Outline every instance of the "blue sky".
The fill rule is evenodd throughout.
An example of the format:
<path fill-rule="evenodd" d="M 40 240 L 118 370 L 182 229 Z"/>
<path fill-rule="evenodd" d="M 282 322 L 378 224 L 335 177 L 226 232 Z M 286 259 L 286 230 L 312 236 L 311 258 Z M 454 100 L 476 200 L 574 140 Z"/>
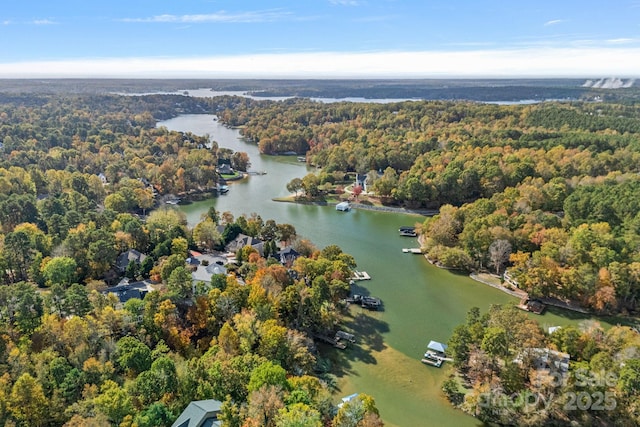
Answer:
<path fill-rule="evenodd" d="M 137 0 L 122 1 L 72 0 L 7 0 L 0 9 L 0 77 L 168 77 L 229 78 L 262 77 L 271 78 L 412 77 L 637 77 L 640 73 L 640 0 L 538 0 L 534 1 L 506 0 L 299 0 L 295 1 Z"/>

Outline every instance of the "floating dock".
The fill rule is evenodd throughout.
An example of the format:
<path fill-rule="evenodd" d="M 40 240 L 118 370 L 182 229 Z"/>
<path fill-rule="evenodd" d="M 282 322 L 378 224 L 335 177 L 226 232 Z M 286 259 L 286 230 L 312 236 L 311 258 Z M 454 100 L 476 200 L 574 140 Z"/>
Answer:
<path fill-rule="evenodd" d="M 353 273 L 352 277 L 349 279 L 354 280 L 370 280 L 371 278 L 367 272 L 363 271 L 362 272 L 360 271 L 354 270 Z"/>
<path fill-rule="evenodd" d="M 428 365 L 440 368 L 442 365 L 443 361 L 442 359 L 438 359 L 426 358 L 426 357 L 421 359 L 421 362 Z"/>
<path fill-rule="evenodd" d="M 422 252 L 421 248 L 403 248 L 402 251 L 404 253 L 421 254 L 422 254 Z"/>

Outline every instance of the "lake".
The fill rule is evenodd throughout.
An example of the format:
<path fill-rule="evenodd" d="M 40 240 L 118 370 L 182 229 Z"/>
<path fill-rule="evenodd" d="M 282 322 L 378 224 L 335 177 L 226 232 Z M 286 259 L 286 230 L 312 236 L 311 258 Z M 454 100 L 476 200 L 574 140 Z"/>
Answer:
<path fill-rule="evenodd" d="M 332 349 L 328 351 L 335 364 L 340 390 L 335 399 L 357 392 L 373 395 L 386 426 L 481 426 L 476 419 L 452 408 L 443 395 L 439 387 L 452 368 L 446 364 L 441 369 L 423 365 L 420 360 L 430 340 L 446 342 L 455 326 L 463 322 L 468 309 L 477 306 L 484 312 L 493 304 L 516 304 L 517 299 L 488 286 L 476 282 L 464 275 L 455 274 L 432 266 L 422 256 L 404 253 L 400 249 L 419 246 L 415 238 L 399 236 L 398 228 L 403 225 L 412 225 L 425 219 L 420 216 L 359 210 L 338 213 L 332 206 L 315 206 L 276 202 L 271 198 L 289 195 L 285 184 L 295 177 L 302 177 L 312 170 L 292 156 L 261 156 L 255 144 L 244 143 L 237 130 L 228 128 L 215 121 L 213 115 L 184 115 L 157 124 L 172 130 L 187 131 L 200 135 L 207 134 L 222 147 L 249 153 L 252 170 L 268 172 L 229 184 L 230 191 L 225 195 L 177 207 L 186 213 L 189 225 L 194 226 L 212 205 L 220 212 L 229 211 L 236 216 L 256 212 L 265 220 L 270 219 L 294 225 L 298 233 L 320 247 L 335 244 L 355 257 L 359 270 L 368 272 L 373 279 L 356 283 L 359 293 L 372 295 L 383 299 L 383 311 L 373 312 L 353 307 L 347 327 L 357 336 L 357 344 L 343 351 Z M 542 316 L 531 315 L 544 327 L 577 323 L 586 317 L 556 310 L 549 310 Z"/>

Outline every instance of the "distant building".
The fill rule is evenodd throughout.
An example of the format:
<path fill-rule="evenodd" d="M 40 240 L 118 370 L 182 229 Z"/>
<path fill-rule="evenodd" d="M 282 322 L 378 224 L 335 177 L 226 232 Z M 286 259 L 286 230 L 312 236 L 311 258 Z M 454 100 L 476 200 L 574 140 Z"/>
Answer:
<path fill-rule="evenodd" d="M 539 371 L 556 372 L 566 375 L 569 369 L 570 355 L 566 353 L 546 348 L 527 348 L 514 360 L 518 363 L 522 363 L 527 359 L 531 361 L 533 368 Z"/>
<path fill-rule="evenodd" d="M 135 249 L 131 249 L 122 253 L 117 257 L 116 262 L 116 268 L 119 273 L 122 274 L 125 272 L 131 260 L 139 265 L 148 257 Z"/>
<path fill-rule="evenodd" d="M 103 185 L 108 183 L 106 176 L 102 172 L 98 174 L 98 176 L 101 181 Z"/>
<path fill-rule="evenodd" d="M 281 264 L 285 266 L 291 266 L 293 263 L 300 255 L 297 251 L 290 246 L 289 245 L 271 256 L 274 258 L 278 259 Z"/>
<path fill-rule="evenodd" d="M 218 166 L 218 173 L 226 175 L 230 175 L 234 173 L 234 172 L 230 165 L 225 163 Z"/>
<path fill-rule="evenodd" d="M 201 282 L 206 284 L 210 284 L 213 275 L 220 274 L 228 274 L 225 265 L 228 261 L 225 257 L 198 253 L 192 250 L 191 255 L 185 262 L 192 268 L 192 277 L 194 284 Z"/>
<path fill-rule="evenodd" d="M 367 193 L 367 174 L 360 174 L 356 173 L 355 182 L 354 181 L 354 186 L 361 186 L 363 190 L 364 193 Z"/>
<path fill-rule="evenodd" d="M 246 246 L 250 246 L 257 250 L 262 257 L 264 253 L 264 243 L 262 240 L 249 236 L 245 235 L 241 233 L 233 240 L 226 245 L 225 250 L 229 252 L 234 253 Z"/>
<path fill-rule="evenodd" d="M 142 300 L 149 292 L 153 291 L 152 285 L 154 283 L 148 280 L 136 282 L 129 282 L 128 279 L 124 279 L 116 286 L 104 289 L 103 294 L 107 295 L 107 294 L 111 293 L 117 296 L 120 306 L 121 306 L 129 300 L 135 298 Z"/>
<path fill-rule="evenodd" d="M 222 403 L 216 400 L 210 399 L 211 400 L 192 401 L 172 425 L 172 427 L 222 427 L 222 421 L 218 419 L 221 409 Z"/>

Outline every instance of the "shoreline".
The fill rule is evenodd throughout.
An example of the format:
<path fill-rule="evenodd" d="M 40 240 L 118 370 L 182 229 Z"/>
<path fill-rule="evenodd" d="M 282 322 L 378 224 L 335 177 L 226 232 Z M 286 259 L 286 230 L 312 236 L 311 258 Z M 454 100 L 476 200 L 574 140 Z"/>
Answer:
<path fill-rule="evenodd" d="M 393 213 L 399 213 L 412 215 L 431 216 L 438 214 L 439 210 L 417 209 L 409 209 L 401 207 L 381 206 L 369 205 L 367 204 L 350 202 L 351 207 L 355 209 Z M 296 200 L 284 198 L 273 198 L 272 200 L 276 202 L 310 205 L 323 206 L 334 206 L 338 203 L 333 202 L 319 201 L 314 201 Z"/>
<path fill-rule="evenodd" d="M 582 307 L 550 297 L 539 297 L 538 299 L 544 304 L 555 307 L 592 316 L 603 316 Z M 504 286 L 489 282 L 479 277 L 477 272 L 472 272 L 468 275 L 472 280 L 481 283 L 508 294 L 514 297 L 522 299 L 524 297 L 528 297 L 528 293 L 526 291 L 516 288 L 517 290 L 512 290 Z M 431 261 L 425 253 L 424 257 L 431 265 L 443 269 L 447 269 Z M 422 247 L 422 235 L 417 239 Z"/>

